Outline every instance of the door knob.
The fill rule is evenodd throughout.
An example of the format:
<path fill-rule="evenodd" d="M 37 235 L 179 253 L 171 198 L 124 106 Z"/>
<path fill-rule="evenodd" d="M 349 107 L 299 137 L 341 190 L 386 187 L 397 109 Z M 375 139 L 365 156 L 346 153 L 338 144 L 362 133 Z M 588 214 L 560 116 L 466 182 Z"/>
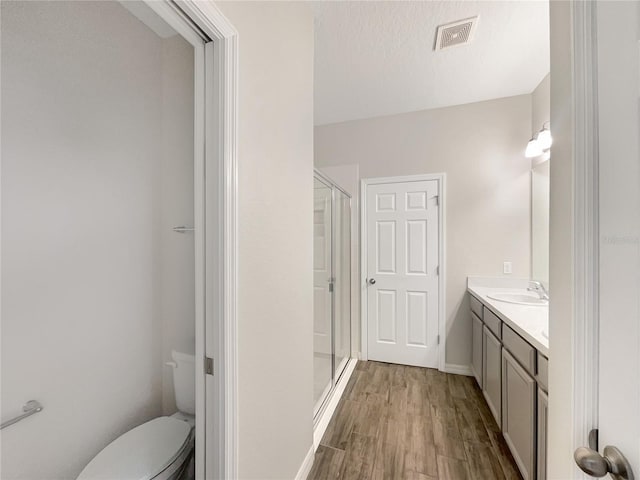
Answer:
<path fill-rule="evenodd" d="M 591 476 L 599 478 L 605 476 L 608 472 L 614 480 L 634 480 L 634 476 L 630 464 L 621 452 L 616 447 L 606 446 L 604 450 L 604 456 L 600 455 L 597 451 L 586 447 L 581 447 L 576 450 L 574 454 L 574 458 L 576 463 L 580 469 Z"/>
<path fill-rule="evenodd" d="M 373 278 L 370 278 L 369 280 L 369 284 L 374 285 L 376 282 L 377 281 Z"/>

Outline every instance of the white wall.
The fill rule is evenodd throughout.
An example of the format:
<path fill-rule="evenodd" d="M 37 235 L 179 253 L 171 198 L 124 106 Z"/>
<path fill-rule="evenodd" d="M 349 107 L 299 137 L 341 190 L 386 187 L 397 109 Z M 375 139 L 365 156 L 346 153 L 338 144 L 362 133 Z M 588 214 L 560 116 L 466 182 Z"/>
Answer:
<path fill-rule="evenodd" d="M 530 272 L 530 163 L 524 156 L 524 150 L 531 131 L 531 99 L 529 94 L 478 103 L 315 127 L 315 162 L 319 168 L 358 163 L 361 178 L 447 172 L 447 178 L 447 295 L 446 300 L 447 320 L 447 363 L 467 366 L 470 362 L 471 336 L 468 300 L 465 294 L 467 275 L 502 275 L 503 261 L 513 261 L 513 277 L 528 277 Z"/>
<path fill-rule="evenodd" d="M 163 264 L 162 257 L 171 247 L 167 226 L 189 221 L 192 167 L 192 115 L 180 102 L 191 95 L 192 81 L 185 81 L 186 91 L 177 96 L 178 85 L 188 77 L 189 61 L 175 41 L 164 46 L 161 40 L 116 2 L 2 2 L 2 354 L 2 419 L 11 418 L 29 398 L 39 399 L 45 407 L 41 413 L 2 431 L 2 479 L 72 479 L 98 451 L 124 431 L 162 413 L 162 329 L 172 320 L 160 314 L 166 309 L 183 323 L 190 311 L 180 314 L 186 297 L 173 306 L 164 294 L 173 287 L 162 280 L 183 272 L 171 263 Z M 171 257 L 176 262 L 193 249 L 187 245 Z M 184 281 L 182 296 L 192 289 L 192 272 Z M 176 117 L 163 123 L 163 107 Z M 162 209 L 174 206 L 166 220 Z M 180 123 L 182 131 L 168 131 Z M 169 66 L 179 56 L 183 62 Z M 164 189 L 171 175 L 171 188 Z M 168 76 L 179 69 L 179 77 Z"/>
<path fill-rule="evenodd" d="M 239 32 L 240 57 L 239 114 L 239 301 L 238 347 L 239 351 L 239 477 L 243 479 L 293 479 L 312 445 L 313 386 L 312 343 L 313 297 L 313 19 L 307 5 L 301 2 L 223 2 L 218 5 Z"/>
<path fill-rule="evenodd" d="M 174 233 L 171 228 L 178 226 L 192 227 L 194 223 L 194 167 L 193 163 L 194 133 L 194 60 L 193 47 L 179 35 L 162 40 L 162 164 L 160 172 L 160 202 L 162 214 L 160 218 L 160 262 L 162 337 L 162 363 L 171 361 L 171 350 L 194 354 L 195 346 L 195 300 L 194 235 Z M 175 401 L 171 368 L 163 366 L 162 380 L 163 400 L 163 414 L 175 413 Z"/>

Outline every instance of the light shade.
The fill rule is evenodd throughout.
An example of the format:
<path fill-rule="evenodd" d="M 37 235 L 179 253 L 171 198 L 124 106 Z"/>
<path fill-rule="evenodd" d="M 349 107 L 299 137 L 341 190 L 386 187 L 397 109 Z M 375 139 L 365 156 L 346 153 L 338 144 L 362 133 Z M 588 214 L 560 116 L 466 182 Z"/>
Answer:
<path fill-rule="evenodd" d="M 525 153 L 525 157 L 530 158 L 536 157 L 542 154 L 543 153 L 543 149 L 541 147 L 539 141 L 535 138 L 533 138 L 528 142 Z"/>
<path fill-rule="evenodd" d="M 549 128 L 544 128 L 537 134 L 537 141 L 539 145 L 542 150 L 546 150 L 550 148 L 552 144 L 552 137 Z"/>

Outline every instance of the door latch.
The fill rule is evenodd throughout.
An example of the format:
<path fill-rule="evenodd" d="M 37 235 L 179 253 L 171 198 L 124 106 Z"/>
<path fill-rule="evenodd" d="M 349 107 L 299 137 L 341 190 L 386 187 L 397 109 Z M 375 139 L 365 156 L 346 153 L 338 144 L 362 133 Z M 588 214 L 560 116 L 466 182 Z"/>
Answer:
<path fill-rule="evenodd" d="M 205 373 L 208 375 L 214 375 L 214 362 L 213 358 L 207 357 L 205 357 Z"/>

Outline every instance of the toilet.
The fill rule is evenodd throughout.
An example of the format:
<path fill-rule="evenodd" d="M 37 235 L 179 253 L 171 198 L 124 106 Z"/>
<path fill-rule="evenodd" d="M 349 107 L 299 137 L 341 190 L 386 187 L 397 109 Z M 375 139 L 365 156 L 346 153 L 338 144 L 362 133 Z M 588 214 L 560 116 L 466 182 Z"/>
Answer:
<path fill-rule="evenodd" d="M 155 418 L 126 432 L 108 445 L 89 462 L 76 479 L 80 480 L 189 480 L 194 478 L 194 468 L 193 455 L 195 440 L 195 356 L 172 351 L 173 362 L 166 363 L 173 368 L 173 378 L 176 402 L 178 412 L 172 415 Z"/>

